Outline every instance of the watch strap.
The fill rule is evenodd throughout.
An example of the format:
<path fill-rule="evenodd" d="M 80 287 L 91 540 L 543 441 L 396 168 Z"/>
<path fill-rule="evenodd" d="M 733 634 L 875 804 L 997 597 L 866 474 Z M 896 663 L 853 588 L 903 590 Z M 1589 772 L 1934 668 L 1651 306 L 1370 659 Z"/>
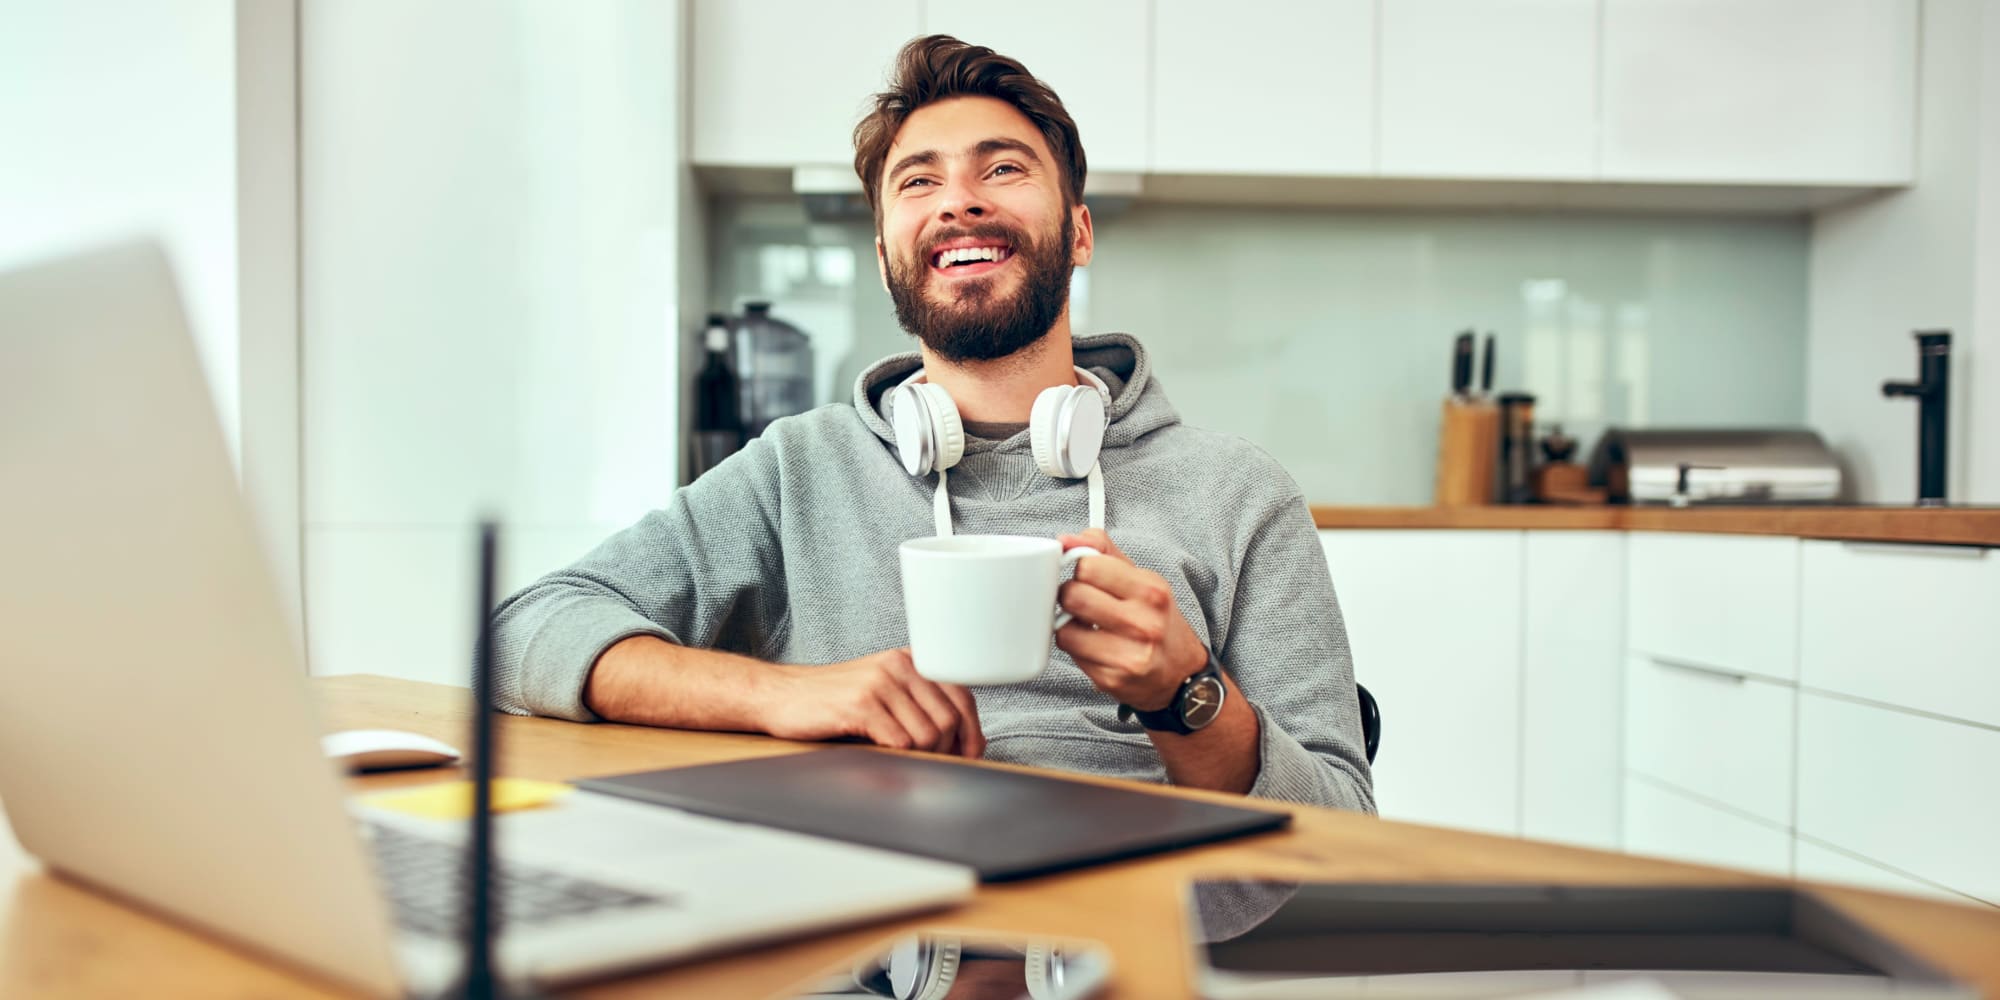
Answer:
<path fill-rule="evenodd" d="M 1168 705 L 1158 710 L 1140 710 L 1124 704 L 1119 705 L 1119 718 L 1123 721 L 1137 720 L 1145 729 L 1187 735 L 1198 731 L 1186 724 L 1184 709 L 1187 694 L 1196 682 L 1205 677 L 1221 677 L 1221 671 L 1212 651 L 1204 648 L 1208 658 L 1201 668 L 1183 680 Z"/>

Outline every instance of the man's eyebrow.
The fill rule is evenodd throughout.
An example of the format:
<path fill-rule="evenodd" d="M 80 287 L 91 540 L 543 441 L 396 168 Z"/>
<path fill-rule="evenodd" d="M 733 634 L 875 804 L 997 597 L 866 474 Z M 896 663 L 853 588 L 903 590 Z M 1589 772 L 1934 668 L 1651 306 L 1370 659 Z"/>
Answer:
<path fill-rule="evenodd" d="M 898 161 L 888 174 L 888 179 L 893 181 L 896 176 L 906 170 L 918 166 L 924 166 L 935 165 L 941 158 L 936 150 L 924 150 L 907 156 Z"/>
<path fill-rule="evenodd" d="M 1017 153 L 1037 164 L 1041 164 L 1041 158 L 1030 145 L 1017 139 L 996 137 L 979 141 L 967 149 L 968 158 L 979 159 L 1003 152 Z M 935 166 L 941 159 L 940 153 L 933 149 L 913 153 L 899 160 L 887 174 L 887 180 L 891 182 L 904 171 L 918 166 Z"/>
<path fill-rule="evenodd" d="M 974 158 L 981 158 L 1001 152 L 1016 152 L 1039 164 L 1041 159 L 1032 147 L 1020 140 L 1009 138 L 991 138 L 981 141 L 970 148 L 969 153 Z"/>

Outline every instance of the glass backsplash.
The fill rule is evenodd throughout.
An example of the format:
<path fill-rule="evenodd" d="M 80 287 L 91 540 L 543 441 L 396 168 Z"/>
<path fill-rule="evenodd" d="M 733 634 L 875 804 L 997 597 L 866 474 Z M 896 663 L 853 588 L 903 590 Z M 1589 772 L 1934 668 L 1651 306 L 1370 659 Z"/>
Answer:
<path fill-rule="evenodd" d="M 1440 401 L 1448 393 L 1452 335 L 1465 327 L 1498 334 L 1495 388 L 1535 393 L 1537 423 L 1558 424 L 1588 444 L 1604 426 L 1771 426 L 1803 424 L 1808 232 L 1804 218 L 1723 217 L 1335 210 L 1140 204 L 1096 219 L 1096 262 L 1077 273 L 1071 316 L 1077 333 L 1129 331 L 1150 347 L 1159 379 L 1187 422 L 1240 435 L 1265 448 L 1289 469 L 1315 504 L 1424 504 L 1432 498 Z M 878 280 L 868 222 L 815 222 L 791 199 L 726 198 L 711 205 L 713 302 L 733 312 L 760 298 L 813 337 L 818 398 L 846 400 L 857 373 L 885 354 L 914 349 Z"/>

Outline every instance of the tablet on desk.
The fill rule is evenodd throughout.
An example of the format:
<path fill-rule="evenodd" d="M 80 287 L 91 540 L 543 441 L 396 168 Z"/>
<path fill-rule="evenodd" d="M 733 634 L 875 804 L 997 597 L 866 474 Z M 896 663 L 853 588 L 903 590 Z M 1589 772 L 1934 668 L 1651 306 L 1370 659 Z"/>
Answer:
<path fill-rule="evenodd" d="M 986 882 L 1012 880 L 1282 828 L 1291 820 L 1288 812 L 1230 806 L 960 762 L 852 747 L 584 780 L 580 787 L 727 819 L 753 823 L 967 865 Z"/>
<path fill-rule="evenodd" d="M 1386 996 L 1514 997 L 1605 990 L 1695 1000 L 1768 996 L 1971 1000 L 1979 994 L 1808 892 L 1791 888 L 1619 887 L 1316 882 L 1196 881 L 1187 903 L 1197 991 L 1216 1000 Z"/>

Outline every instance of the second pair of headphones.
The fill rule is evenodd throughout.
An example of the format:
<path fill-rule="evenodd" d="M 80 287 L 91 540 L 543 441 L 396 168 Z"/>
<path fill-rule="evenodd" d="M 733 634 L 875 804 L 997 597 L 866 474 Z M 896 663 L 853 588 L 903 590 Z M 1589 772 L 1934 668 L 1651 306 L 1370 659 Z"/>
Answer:
<path fill-rule="evenodd" d="M 1096 466 L 1106 427 L 1110 391 L 1100 377 L 1076 366 L 1081 384 L 1045 388 L 1032 406 L 1029 430 L 1033 457 L 1042 472 L 1054 478 L 1083 479 Z M 888 404 L 901 463 L 912 476 L 922 477 L 954 467 L 963 456 L 965 434 L 955 403 L 943 388 L 925 381 L 922 368 L 890 392 Z"/>
<path fill-rule="evenodd" d="M 1023 963 L 1023 978 L 1030 1000 L 1059 1000 L 1068 979 L 1064 952 L 1051 941 L 1030 941 L 1015 945 L 967 942 L 950 935 L 912 935 L 893 944 L 884 970 L 856 969 L 855 983 L 861 984 L 876 980 L 885 972 L 890 996 L 898 1000 L 945 1000 L 967 959 L 1010 959 L 1018 956 Z"/>

